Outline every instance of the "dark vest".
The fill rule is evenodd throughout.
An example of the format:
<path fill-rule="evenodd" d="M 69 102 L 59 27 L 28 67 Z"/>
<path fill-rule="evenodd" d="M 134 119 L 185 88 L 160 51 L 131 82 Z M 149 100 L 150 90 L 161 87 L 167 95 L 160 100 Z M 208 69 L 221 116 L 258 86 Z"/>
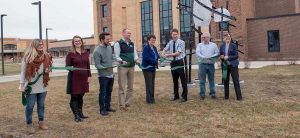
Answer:
<path fill-rule="evenodd" d="M 133 67 L 135 66 L 134 55 L 134 43 L 132 42 L 130 42 L 128 46 L 127 44 L 124 40 L 120 40 L 119 42 L 120 48 L 120 58 L 128 63 L 126 64 L 128 65 L 123 65 L 123 67 Z"/>

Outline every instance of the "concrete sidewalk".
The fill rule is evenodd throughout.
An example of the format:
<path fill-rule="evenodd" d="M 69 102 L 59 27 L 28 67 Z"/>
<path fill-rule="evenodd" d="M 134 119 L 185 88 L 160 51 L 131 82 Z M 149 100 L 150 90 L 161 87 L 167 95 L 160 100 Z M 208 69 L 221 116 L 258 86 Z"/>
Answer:
<path fill-rule="evenodd" d="M 272 65 L 288 65 L 290 64 L 289 61 L 253 61 L 252 63 L 251 61 L 248 68 L 259 68 Z M 20 73 L 19 75 L 1 76 L 0 79 L 0 83 L 16 81 L 19 81 L 20 79 Z M 53 70 L 52 74 L 51 72 L 50 75 L 51 77 L 64 76 L 66 76 L 68 72 L 69 71 L 59 70 Z M 170 71 L 170 66 L 166 66 L 165 67 L 161 67 L 156 71 Z M 245 64 L 244 62 L 240 62 L 239 68 L 243 69 L 244 67 L 245 69 Z M 94 65 L 91 65 L 92 73 L 97 73 L 97 72 Z M 54 66 L 62 67 L 66 66 L 62 63 L 57 63 L 59 64 L 54 64 Z M 141 71 L 141 69 L 137 66 L 135 66 L 135 71 Z M 198 69 L 198 65 L 194 65 L 193 64 L 192 69 Z M 217 70 L 219 67 L 219 66 L 216 62 L 216 64 L 215 65 Z M 116 73 L 117 72 L 117 68 L 114 68 L 114 72 Z M 300 61 L 297 61 L 296 64 L 300 64 Z"/>

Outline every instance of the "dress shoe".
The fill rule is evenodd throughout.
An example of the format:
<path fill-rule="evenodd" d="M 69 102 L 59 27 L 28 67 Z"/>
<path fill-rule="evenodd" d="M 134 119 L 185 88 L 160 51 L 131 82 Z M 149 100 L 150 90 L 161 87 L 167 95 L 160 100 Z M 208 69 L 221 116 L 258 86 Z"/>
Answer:
<path fill-rule="evenodd" d="M 100 111 L 100 113 L 102 116 L 106 116 L 110 114 L 108 112 L 104 110 L 105 111 Z"/>
<path fill-rule="evenodd" d="M 187 99 L 183 99 L 185 98 L 181 99 L 180 100 L 181 104 L 182 103 L 187 101 Z"/>
<path fill-rule="evenodd" d="M 171 97 L 170 101 L 175 101 L 180 99 L 178 98 L 174 98 L 176 97 L 172 98 Z"/>
<path fill-rule="evenodd" d="M 109 112 L 116 112 L 116 110 L 111 108 L 110 108 L 105 111 Z"/>

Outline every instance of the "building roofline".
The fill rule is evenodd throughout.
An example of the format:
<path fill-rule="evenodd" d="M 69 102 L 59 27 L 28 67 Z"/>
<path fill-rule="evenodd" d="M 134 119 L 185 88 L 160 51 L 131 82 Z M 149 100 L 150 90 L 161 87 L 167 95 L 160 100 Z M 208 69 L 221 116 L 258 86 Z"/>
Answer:
<path fill-rule="evenodd" d="M 67 39 L 63 40 L 59 40 L 48 42 L 51 43 L 62 42 L 67 41 L 71 41 L 73 39 Z M 86 39 L 93 39 L 95 37 L 92 36 L 90 37 L 86 37 L 82 38 L 83 40 Z"/>
<path fill-rule="evenodd" d="M 292 14 L 279 15 L 273 16 L 262 17 L 254 18 L 249 18 L 245 19 L 248 21 L 257 20 L 269 19 L 276 18 L 287 17 L 296 16 L 300 16 L 300 13 L 294 13 Z"/>
<path fill-rule="evenodd" d="M 37 38 L 24 38 L 10 37 L 4 37 L 4 39 L 2 40 L 7 41 L 18 41 L 16 40 L 21 41 L 33 41 L 35 39 L 39 39 Z M 47 41 L 56 41 L 56 39 L 50 39 Z M 43 41 L 46 41 L 46 39 L 43 39 Z"/>

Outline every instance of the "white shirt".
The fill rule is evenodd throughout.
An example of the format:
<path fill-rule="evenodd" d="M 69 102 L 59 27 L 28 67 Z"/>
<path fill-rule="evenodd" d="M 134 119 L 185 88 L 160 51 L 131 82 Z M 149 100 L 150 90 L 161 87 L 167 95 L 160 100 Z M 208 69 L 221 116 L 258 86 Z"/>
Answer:
<path fill-rule="evenodd" d="M 197 57 L 204 58 L 209 58 L 214 57 L 219 55 L 219 50 L 216 44 L 212 42 L 207 43 L 209 44 L 200 43 L 197 45 L 196 52 Z"/>
<path fill-rule="evenodd" d="M 175 52 L 179 52 L 181 54 L 174 59 L 176 60 L 180 60 L 184 58 L 185 56 L 185 42 L 183 40 L 179 39 L 175 42 Z M 173 48 L 174 42 L 172 39 L 171 42 L 170 40 L 164 49 L 164 51 L 169 53 L 173 53 Z"/>

